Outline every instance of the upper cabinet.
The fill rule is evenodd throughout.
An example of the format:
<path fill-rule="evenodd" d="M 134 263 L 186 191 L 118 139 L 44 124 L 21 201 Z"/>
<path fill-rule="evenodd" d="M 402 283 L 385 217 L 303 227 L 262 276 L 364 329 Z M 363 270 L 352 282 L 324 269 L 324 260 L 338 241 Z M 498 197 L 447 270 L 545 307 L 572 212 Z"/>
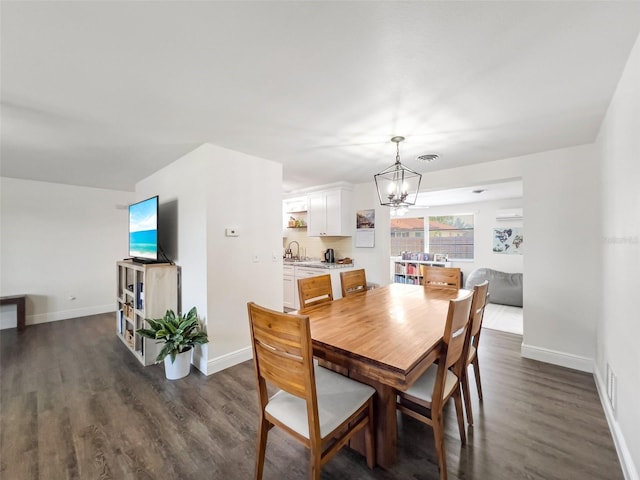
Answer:
<path fill-rule="evenodd" d="M 352 211 L 352 192 L 348 190 L 340 188 L 308 194 L 308 226 L 307 235 L 316 237 L 319 236 L 352 236 L 355 226 L 355 212 Z"/>

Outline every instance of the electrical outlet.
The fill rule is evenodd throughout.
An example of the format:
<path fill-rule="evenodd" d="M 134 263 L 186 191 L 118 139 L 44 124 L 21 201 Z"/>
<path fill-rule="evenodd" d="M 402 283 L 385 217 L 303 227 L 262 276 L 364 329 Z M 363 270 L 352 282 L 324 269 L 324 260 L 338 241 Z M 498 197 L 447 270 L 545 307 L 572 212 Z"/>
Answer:
<path fill-rule="evenodd" d="M 252 259 L 253 257 L 253 262 L 255 263 L 259 263 L 260 259 L 258 254 L 256 253 L 254 253 Z"/>
<path fill-rule="evenodd" d="M 225 230 L 225 236 L 230 237 L 238 237 L 239 235 L 238 229 L 234 227 L 227 227 Z"/>

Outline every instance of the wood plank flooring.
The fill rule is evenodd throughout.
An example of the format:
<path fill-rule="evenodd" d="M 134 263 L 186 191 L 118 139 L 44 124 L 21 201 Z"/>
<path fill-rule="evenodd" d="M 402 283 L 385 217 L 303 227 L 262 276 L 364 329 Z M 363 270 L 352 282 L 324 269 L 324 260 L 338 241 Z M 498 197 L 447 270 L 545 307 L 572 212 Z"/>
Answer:
<path fill-rule="evenodd" d="M 115 336 L 115 314 L 105 314 L 27 327 L 21 334 L 14 329 L 0 331 L 0 478 L 4 480 L 109 479 L 253 479 L 257 418 L 257 400 L 252 362 L 246 362 L 206 378 L 192 367 L 191 376 L 177 381 L 165 381 L 162 365 L 142 367 Z M 520 336 L 485 329 L 479 351 L 485 400 L 481 406 L 473 392 L 475 426 L 469 429 L 468 446 L 460 447 L 453 407 L 447 410 L 446 439 L 449 479 L 510 480 L 624 479 L 591 375 L 520 358 Z M 361 479 L 426 480 L 439 478 L 431 429 L 407 417 L 399 416 L 398 463 L 390 470 L 368 469 L 363 457 L 345 448 L 323 470 L 322 479 Z M 265 479 L 289 480 L 306 478 L 307 456 L 305 449 L 283 432 L 273 428 L 268 439 Z"/>

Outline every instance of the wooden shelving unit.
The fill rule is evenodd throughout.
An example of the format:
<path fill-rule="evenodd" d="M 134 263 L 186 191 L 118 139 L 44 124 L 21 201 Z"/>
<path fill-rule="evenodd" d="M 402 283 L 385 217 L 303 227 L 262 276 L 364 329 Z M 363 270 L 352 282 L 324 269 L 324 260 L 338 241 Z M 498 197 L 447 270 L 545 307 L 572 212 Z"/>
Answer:
<path fill-rule="evenodd" d="M 169 308 L 178 314 L 179 278 L 179 266 L 168 264 L 142 264 L 131 261 L 119 261 L 117 265 L 117 307 L 116 330 L 118 336 L 139 361 L 146 366 L 154 363 L 159 351 L 160 346 L 153 340 L 145 338 L 136 333 L 137 329 L 148 327 L 145 318 L 161 318 Z"/>
<path fill-rule="evenodd" d="M 422 277 L 420 274 L 420 265 L 426 265 L 440 267 L 451 267 L 451 263 L 449 262 L 422 261 L 412 260 L 395 260 L 393 263 L 393 279 L 395 283 L 413 284 L 418 285 L 422 283 Z"/>

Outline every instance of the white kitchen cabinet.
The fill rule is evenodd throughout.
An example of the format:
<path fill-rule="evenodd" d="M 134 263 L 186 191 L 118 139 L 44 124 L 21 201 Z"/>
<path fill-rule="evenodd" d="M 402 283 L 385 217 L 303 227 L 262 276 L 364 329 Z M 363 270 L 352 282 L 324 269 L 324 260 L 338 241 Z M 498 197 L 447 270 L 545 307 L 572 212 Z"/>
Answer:
<path fill-rule="evenodd" d="M 297 296 L 295 276 L 295 271 L 293 266 L 289 266 L 285 265 L 283 268 L 283 277 L 284 307 L 289 308 L 296 309 L 297 300 Z"/>
<path fill-rule="evenodd" d="M 308 195 L 308 216 L 307 220 L 308 226 L 307 235 L 316 237 L 319 236 L 352 236 L 355 226 L 355 213 L 352 209 L 352 195 L 351 191 L 344 189 L 336 189 L 313 193 Z"/>

